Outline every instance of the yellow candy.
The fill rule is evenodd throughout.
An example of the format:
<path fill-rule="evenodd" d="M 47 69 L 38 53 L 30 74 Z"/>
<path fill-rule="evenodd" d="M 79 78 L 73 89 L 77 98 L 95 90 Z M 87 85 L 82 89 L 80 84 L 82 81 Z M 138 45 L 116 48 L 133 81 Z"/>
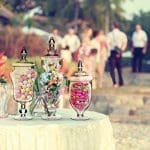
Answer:
<path fill-rule="evenodd" d="M 28 88 L 26 88 L 25 91 L 28 92 L 31 90 Z"/>
<path fill-rule="evenodd" d="M 21 89 L 21 93 L 24 93 L 25 91 L 25 89 Z"/>
<path fill-rule="evenodd" d="M 27 86 L 25 85 L 23 85 L 22 88 L 23 89 L 25 90 Z"/>
<path fill-rule="evenodd" d="M 29 79 L 28 81 L 29 83 L 33 83 L 32 79 Z"/>
<path fill-rule="evenodd" d="M 21 99 L 25 99 L 25 95 L 23 95 L 22 94 Z"/>
<path fill-rule="evenodd" d="M 33 95 L 33 92 L 31 91 L 28 93 L 31 95 Z"/>

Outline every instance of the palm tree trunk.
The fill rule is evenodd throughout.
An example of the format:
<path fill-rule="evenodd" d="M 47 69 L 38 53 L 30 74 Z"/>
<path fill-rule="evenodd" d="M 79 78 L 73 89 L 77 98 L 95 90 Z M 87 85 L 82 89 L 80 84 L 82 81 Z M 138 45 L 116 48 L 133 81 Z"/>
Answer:
<path fill-rule="evenodd" d="M 76 23 L 74 27 L 76 32 L 78 32 L 78 26 L 77 22 L 79 15 L 79 10 L 80 4 L 78 0 L 75 0 L 75 5 L 74 6 L 75 8 L 74 21 L 76 21 Z"/>
<path fill-rule="evenodd" d="M 105 0 L 105 33 L 108 33 L 110 29 L 110 12 L 111 6 L 110 8 L 111 3 L 110 0 Z"/>

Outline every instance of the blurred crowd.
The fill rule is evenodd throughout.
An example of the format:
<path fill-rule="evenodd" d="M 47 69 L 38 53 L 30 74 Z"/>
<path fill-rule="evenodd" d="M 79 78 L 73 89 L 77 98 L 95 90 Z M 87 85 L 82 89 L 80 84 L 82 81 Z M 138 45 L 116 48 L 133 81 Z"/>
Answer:
<path fill-rule="evenodd" d="M 59 34 L 59 33 L 58 29 L 55 29 L 51 32 L 53 33 L 49 36 L 53 36 L 55 40 L 56 44 L 56 48 L 60 50 L 60 55 L 63 59 L 63 63 L 62 72 L 68 77 L 73 74 L 75 68 L 74 66 L 76 62 L 81 59 L 83 62 L 85 71 L 92 75 L 94 79 L 93 83 L 93 87 L 96 88 L 96 81 L 98 82 L 99 87 L 102 87 L 102 78 L 105 67 L 105 64 L 107 60 L 109 53 L 108 55 L 108 50 L 106 42 L 106 36 L 102 30 L 100 31 L 93 31 L 93 30 L 90 25 L 87 25 L 81 33 L 78 36 L 73 28 L 69 28 L 67 33 L 62 38 Z M 98 76 L 98 80 L 95 79 L 97 79 L 97 74 Z"/>
<path fill-rule="evenodd" d="M 93 76 L 93 89 L 102 87 L 104 73 L 106 65 L 108 61 L 110 74 L 112 80 L 112 84 L 114 87 L 123 86 L 124 84 L 122 73 L 122 65 L 121 67 L 122 54 L 126 49 L 128 40 L 126 34 L 120 30 L 120 25 L 116 22 L 112 24 L 112 30 L 107 34 L 102 30 L 93 30 L 91 26 L 88 23 L 81 32 L 77 34 L 74 28 L 69 28 L 67 33 L 62 38 L 59 33 L 60 33 L 58 29 L 53 29 L 53 30 L 50 36 L 53 36 L 56 42 L 56 48 L 60 50 L 60 55 L 63 59 L 63 65 L 62 70 L 64 74 L 68 77 L 74 72 L 74 68 L 76 68 L 72 66 L 81 59 L 84 64 L 84 68 L 86 72 Z M 147 41 L 148 41 L 146 32 L 142 28 L 140 24 L 137 24 L 134 32 L 132 36 L 132 45 L 131 50 L 133 58 L 132 59 L 132 72 L 142 72 L 142 62 L 147 50 Z M 117 70 L 117 72 L 114 71 Z M 118 77 L 118 79 L 115 78 Z"/>
<path fill-rule="evenodd" d="M 68 28 L 67 33 L 63 36 L 61 36 L 61 32 L 56 28 L 53 29 L 49 37 L 53 37 L 55 41 L 55 47 L 59 52 L 60 55 L 63 59 L 63 65 L 61 70 L 68 78 L 72 75 L 76 68 L 76 64 L 78 60 L 82 60 L 84 65 L 84 70 L 89 74 L 93 76 L 93 89 L 100 88 L 103 86 L 103 78 L 107 61 L 109 65 L 110 76 L 112 80 L 112 84 L 114 87 L 123 86 L 124 82 L 122 74 L 122 65 L 121 67 L 122 53 L 127 49 L 127 37 L 125 33 L 120 30 L 119 23 L 116 22 L 112 24 L 112 29 L 109 33 L 105 34 L 104 30 L 93 30 L 91 26 L 87 24 L 80 33 L 76 33 L 75 28 Z M 132 71 L 133 73 L 142 71 L 142 62 L 147 50 L 147 41 L 148 41 L 146 32 L 142 28 L 140 24 L 135 25 L 135 30 L 132 36 L 132 45 L 131 49 L 132 55 Z M 9 70 L 6 64 L 7 57 L 2 53 L 0 55 L 0 76 L 6 74 L 5 76 L 9 79 L 9 75 L 8 74 Z"/>

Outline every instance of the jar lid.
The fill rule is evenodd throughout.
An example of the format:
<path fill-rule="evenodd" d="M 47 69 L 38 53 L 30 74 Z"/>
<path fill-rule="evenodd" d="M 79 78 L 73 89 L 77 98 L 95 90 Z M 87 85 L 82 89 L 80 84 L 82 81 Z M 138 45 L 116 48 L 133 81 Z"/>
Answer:
<path fill-rule="evenodd" d="M 55 62 L 62 60 L 63 59 L 57 56 L 52 56 L 44 55 L 46 56 L 42 56 L 41 59 L 41 60 L 45 61 L 44 60 L 52 63 Z"/>
<path fill-rule="evenodd" d="M 20 57 L 18 62 L 12 64 L 13 67 L 31 67 L 36 65 L 32 62 L 30 62 L 27 60 L 28 50 L 27 51 L 26 47 L 22 47 L 22 50 L 20 52 L 20 56 L 18 57 Z"/>
<path fill-rule="evenodd" d="M 55 41 L 53 37 L 50 37 L 49 42 L 49 48 L 47 50 L 47 54 L 45 56 L 58 57 L 59 57 L 57 53 L 57 50 L 55 48 Z"/>
<path fill-rule="evenodd" d="M 57 49 L 55 49 L 55 41 L 53 37 L 50 37 L 49 42 L 49 48 L 47 50 L 47 54 L 45 56 L 41 57 L 42 62 L 42 64 L 44 60 L 44 63 L 52 64 L 55 63 L 60 63 L 61 65 L 62 59 L 63 58 L 60 58 L 57 52 Z"/>
<path fill-rule="evenodd" d="M 79 60 L 78 63 L 78 69 L 73 75 L 70 79 L 72 81 L 90 81 L 94 78 L 86 73 L 88 72 L 83 71 L 83 64 L 81 60 Z"/>
<path fill-rule="evenodd" d="M 12 66 L 15 67 L 32 67 L 36 65 L 33 63 L 26 63 L 16 62 L 18 63 L 13 63 Z"/>

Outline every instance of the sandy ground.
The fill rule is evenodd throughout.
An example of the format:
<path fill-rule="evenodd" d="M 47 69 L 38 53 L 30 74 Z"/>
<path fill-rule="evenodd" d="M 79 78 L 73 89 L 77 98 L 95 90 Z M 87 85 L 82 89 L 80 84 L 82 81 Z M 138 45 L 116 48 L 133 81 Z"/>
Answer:
<path fill-rule="evenodd" d="M 145 124 L 147 125 L 141 124 L 133 124 L 127 123 L 129 124 L 121 123 L 112 123 L 116 145 L 116 150 L 150 150 L 150 124 Z"/>

